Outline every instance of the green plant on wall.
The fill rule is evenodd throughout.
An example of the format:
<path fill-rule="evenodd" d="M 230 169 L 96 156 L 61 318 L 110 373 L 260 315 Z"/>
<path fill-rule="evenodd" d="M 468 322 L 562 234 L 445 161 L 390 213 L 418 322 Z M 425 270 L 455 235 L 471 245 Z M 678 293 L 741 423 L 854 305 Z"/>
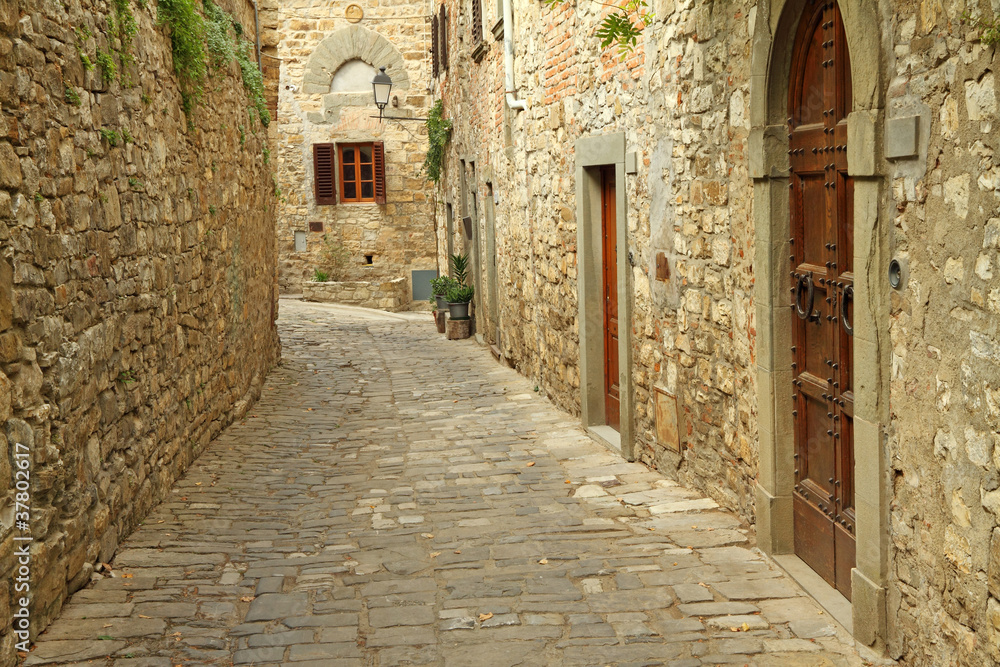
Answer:
<path fill-rule="evenodd" d="M 270 114 L 267 108 L 262 74 L 255 58 L 254 46 L 243 37 L 243 27 L 227 13 L 210 0 L 203 0 L 204 17 L 197 11 L 197 0 L 160 0 L 158 7 L 158 22 L 168 28 L 171 37 L 174 68 L 180 80 L 182 95 L 182 108 L 189 116 L 204 92 L 204 82 L 211 66 L 219 71 L 234 59 L 239 66 L 244 87 L 250 99 L 249 111 L 266 128 L 270 122 Z"/>
<path fill-rule="evenodd" d="M 157 7 L 158 22 L 169 29 L 171 41 L 174 70 L 178 77 L 182 96 L 182 107 L 187 115 L 191 112 L 202 93 L 202 82 L 207 71 L 206 42 L 206 30 L 204 18 L 199 14 L 195 6 L 196 0 L 160 0 Z"/>
<path fill-rule="evenodd" d="M 445 151 L 445 147 L 450 138 L 452 129 L 452 121 L 443 117 L 443 104 L 442 100 L 437 100 L 428 115 L 426 126 L 428 130 L 428 148 L 423 167 L 428 179 L 436 183 L 440 181 Z"/>
<path fill-rule="evenodd" d="M 1000 20 L 996 19 L 985 19 L 972 16 L 967 10 L 961 17 L 961 21 L 969 23 L 974 28 L 980 31 L 980 41 L 988 46 L 992 46 L 1000 44 Z"/>
<path fill-rule="evenodd" d="M 323 246 L 320 252 L 322 264 L 328 271 L 333 280 L 341 280 L 346 272 L 350 256 L 349 250 L 341 243 L 337 242 L 330 238 L 328 234 L 324 234 L 323 239 Z"/>
<path fill-rule="evenodd" d="M 655 16 L 648 8 L 648 3 L 644 0 L 620 0 L 618 4 L 599 3 L 613 9 L 602 21 L 595 34 L 600 40 L 602 50 L 613 44 L 617 44 L 620 55 L 624 60 L 635 48 L 639 36 L 644 28 L 652 23 Z M 561 4 L 567 0 L 543 0 L 551 8 Z"/>

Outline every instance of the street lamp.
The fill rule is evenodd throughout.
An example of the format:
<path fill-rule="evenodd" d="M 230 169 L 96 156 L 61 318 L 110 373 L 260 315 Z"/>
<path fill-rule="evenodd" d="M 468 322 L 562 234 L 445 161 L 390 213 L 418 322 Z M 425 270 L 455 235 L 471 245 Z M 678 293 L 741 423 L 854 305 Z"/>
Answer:
<path fill-rule="evenodd" d="M 383 118 L 383 111 L 389 102 L 393 83 L 390 77 L 386 73 L 386 67 L 382 66 L 378 75 L 377 73 L 372 81 L 375 102 L 380 112 L 379 118 Z"/>
<path fill-rule="evenodd" d="M 386 67 L 382 66 L 378 74 L 372 79 L 373 92 L 375 103 L 379 110 L 379 119 L 427 121 L 426 118 L 387 116 L 383 115 L 384 109 L 388 104 L 390 100 L 393 83 L 391 78 L 386 72 Z"/>

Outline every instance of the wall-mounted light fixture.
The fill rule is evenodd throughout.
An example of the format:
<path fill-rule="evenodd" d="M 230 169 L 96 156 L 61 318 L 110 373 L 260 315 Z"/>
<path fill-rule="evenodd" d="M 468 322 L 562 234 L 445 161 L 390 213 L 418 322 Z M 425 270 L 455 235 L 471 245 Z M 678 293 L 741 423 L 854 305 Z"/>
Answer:
<path fill-rule="evenodd" d="M 404 120 L 426 121 L 426 118 L 384 116 L 384 109 L 390 102 L 393 83 L 391 78 L 386 72 L 386 67 L 382 66 L 372 81 L 373 88 L 373 92 L 375 103 L 379 110 L 379 119 Z M 393 97 L 393 106 L 397 106 L 398 102 Z"/>

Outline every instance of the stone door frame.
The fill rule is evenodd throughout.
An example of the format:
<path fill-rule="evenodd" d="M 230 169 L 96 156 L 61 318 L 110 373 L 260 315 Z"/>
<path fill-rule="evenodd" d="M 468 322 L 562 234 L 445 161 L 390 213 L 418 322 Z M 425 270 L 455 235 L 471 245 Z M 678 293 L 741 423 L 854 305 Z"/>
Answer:
<path fill-rule="evenodd" d="M 882 73 L 885 61 L 877 5 L 867 0 L 839 1 L 851 56 L 853 108 L 848 117 L 848 172 L 854 179 L 854 273 L 855 505 L 857 509 L 857 562 L 852 574 L 852 612 L 854 637 L 864 644 L 881 650 L 886 638 L 886 590 L 890 552 L 888 533 L 888 459 L 884 435 L 888 422 L 888 371 L 889 367 L 887 262 L 889 225 L 878 223 L 888 174 L 882 156 L 883 92 Z M 794 475 L 794 430 L 792 412 L 791 296 L 788 288 L 789 228 L 789 176 L 787 115 L 791 57 L 797 25 L 807 0 L 764 0 L 757 5 L 752 42 L 750 93 L 750 174 L 752 179 L 755 233 L 755 278 L 759 443 L 759 471 L 756 489 L 758 547 L 770 555 L 794 554 L 792 494 Z"/>
<path fill-rule="evenodd" d="M 577 275 L 581 402 L 582 422 L 593 435 L 620 452 L 629 461 L 635 460 L 634 425 L 634 404 L 632 374 L 632 272 L 628 262 L 628 234 L 625 157 L 625 133 L 580 137 L 575 145 L 578 268 Z M 604 328 L 603 319 L 600 167 L 611 166 L 615 167 L 618 268 L 620 432 L 606 426 L 604 400 Z"/>

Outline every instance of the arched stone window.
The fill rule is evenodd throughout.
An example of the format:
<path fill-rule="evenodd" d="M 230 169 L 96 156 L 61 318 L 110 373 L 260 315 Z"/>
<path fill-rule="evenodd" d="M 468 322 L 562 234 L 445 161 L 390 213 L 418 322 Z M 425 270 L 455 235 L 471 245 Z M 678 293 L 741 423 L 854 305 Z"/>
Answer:
<path fill-rule="evenodd" d="M 370 92 L 372 88 L 371 82 L 377 72 L 371 64 L 359 59 L 355 59 L 346 62 L 337 69 L 333 76 L 330 89 L 330 93 L 347 92 Z"/>
<path fill-rule="evenodd" d="M 387 39 L 374 31 L 355 25 L 337 31 L 329 35 L 319 43 L 307 61 L 301 90 L 303 95 L 323 95 L 323 113 L 312 112 L 308 114 L 308 121 L 315 123 L 337 123 L 342 108 L 373 105 L 371 81 L 379 67 L 386 67 L 386 73 L 392 78 L 395 90 L 408 90 L 410 82 L 401 52 Z"/>

